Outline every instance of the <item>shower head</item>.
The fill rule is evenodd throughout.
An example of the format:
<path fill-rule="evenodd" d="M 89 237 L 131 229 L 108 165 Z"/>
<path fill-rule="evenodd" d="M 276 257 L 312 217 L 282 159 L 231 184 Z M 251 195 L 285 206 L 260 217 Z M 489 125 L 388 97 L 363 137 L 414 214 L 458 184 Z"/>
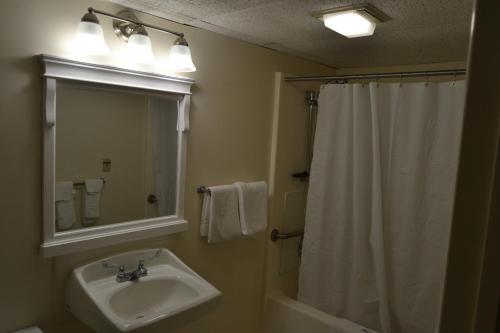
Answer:
<path fill-rule="evenodd" d="M 305 95 L 305 99 L 307 103 L 307 105 L 312 106 L 316 106 L 317 104 L 317 95 L 315 91 L 306 91 Z"/>

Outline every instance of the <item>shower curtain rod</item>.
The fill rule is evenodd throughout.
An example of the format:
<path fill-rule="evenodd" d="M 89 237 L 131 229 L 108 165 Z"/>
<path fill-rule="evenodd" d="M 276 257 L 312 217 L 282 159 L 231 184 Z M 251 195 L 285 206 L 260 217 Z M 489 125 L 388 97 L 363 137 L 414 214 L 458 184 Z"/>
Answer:
<path fill-rule="evenodd" d="M 297 81 L 341 81 L 361 79 L 378 79 L 395 78 L 422 77 L 445 76 L 449 76 L 466 75 L 466 69 L 451 69 L 449 70 L 419 71 L 405 72 L 380 73 L 366 74 L 337 75 L 327 76 L 300 76 L 294 77 L 290 76 L 284 78 L 284 81 L 290 82 Z"/>

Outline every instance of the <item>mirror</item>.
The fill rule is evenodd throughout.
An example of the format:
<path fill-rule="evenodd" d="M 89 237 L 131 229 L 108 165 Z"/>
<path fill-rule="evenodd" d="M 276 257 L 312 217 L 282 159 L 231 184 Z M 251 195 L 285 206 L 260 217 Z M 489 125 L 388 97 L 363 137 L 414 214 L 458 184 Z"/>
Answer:
<path fill-rule="evenodd" d="M 57 232 L 75 229 L 86 228 L 162 216 L 176 215 L 177 151 L 177 131 L 178 101 L 175 96 L 164 96 L 124 90 L 103 86 L 61 81 L 57 82 L 56 147 L 56 192 L 55 196 L 56 228 Z"/>
<path fill-rule="evenodd" d="M 47 257 L 184 231 L 188 227 L 184 218 L 184 198 L 187 133 L 189 126 L 189 113 L 192 79 L 135 71 L 121 68 L 85 63 L 41 54 L 40 58 L 43 67 L 44 101 L 43 214 L 43 241 L 41 245 L 42 254 Z"/>

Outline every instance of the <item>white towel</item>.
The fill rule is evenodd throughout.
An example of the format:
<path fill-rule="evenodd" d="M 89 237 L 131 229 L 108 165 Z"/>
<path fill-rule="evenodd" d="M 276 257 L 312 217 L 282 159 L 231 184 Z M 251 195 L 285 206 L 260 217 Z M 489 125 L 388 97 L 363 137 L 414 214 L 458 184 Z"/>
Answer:
<path fill-rule="evenodd" d="M 64 230 L 72 228 L 73 225 L 76 219 L 75 216 L 74 206 L 73 187 L 73 182 L 66 181 L 64 182 L 56 182 L 55 191 L 55 202 L 56 218 L 57 226 L 58 230 Z"/>
<path fill-rule="evenodd" d="M 241 227 L 239 218 L 238 207 L 238 193 L 236 187 L 232 185 L 223 185 L 219 186 L 209 187 L 210 193 L 205 196 L 202 214 L 202 224 L 208 219 L 208 243 L 213 243 L 231 240 L 242 237 Z M 206 227 L 201 226 L 202 230 Z"/>
<path fill-rule="evenodd" d="M 267 185 L 265 181 L 259 181 L 257 182 L 246 183 L 238 182 L 234 183 L 238 191 L 239 203 L 239 212 L 242 232 L 244 236 L 249 236 L 267 229 Z"/>
<path fill-rule="evenodd" d="M 93 223 L 99 217 L 100 213 L 100 201 L 101 193 L 103 186 L 103 179 L 85 179 L 85 196 L 84 219 L 84 223 Z"/>
<path fill-rule="evenodd" d="M 209 192 L 205 192 L 203 196 L 203 200 L 202 207 L 200 225 L 200 233 L 201 237 L 207 237 L 208 235 L 209 218 L 210 210 L 210 194 Z"/>

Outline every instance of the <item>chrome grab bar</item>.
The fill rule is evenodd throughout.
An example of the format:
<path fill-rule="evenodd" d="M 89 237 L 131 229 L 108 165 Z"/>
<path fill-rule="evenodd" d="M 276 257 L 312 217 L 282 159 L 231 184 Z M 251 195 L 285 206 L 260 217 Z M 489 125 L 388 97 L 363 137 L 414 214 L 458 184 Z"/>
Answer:
<path fill-rule="evenodd" d="M 270 237 L 273 242 L 274 242 L 280 239 L 287 239 L 296 237 L 300 237 L 304 235 L 304 230 L 299 230 L 287 233 L 281 233 L 276 229 L 272 229 Z"/>

